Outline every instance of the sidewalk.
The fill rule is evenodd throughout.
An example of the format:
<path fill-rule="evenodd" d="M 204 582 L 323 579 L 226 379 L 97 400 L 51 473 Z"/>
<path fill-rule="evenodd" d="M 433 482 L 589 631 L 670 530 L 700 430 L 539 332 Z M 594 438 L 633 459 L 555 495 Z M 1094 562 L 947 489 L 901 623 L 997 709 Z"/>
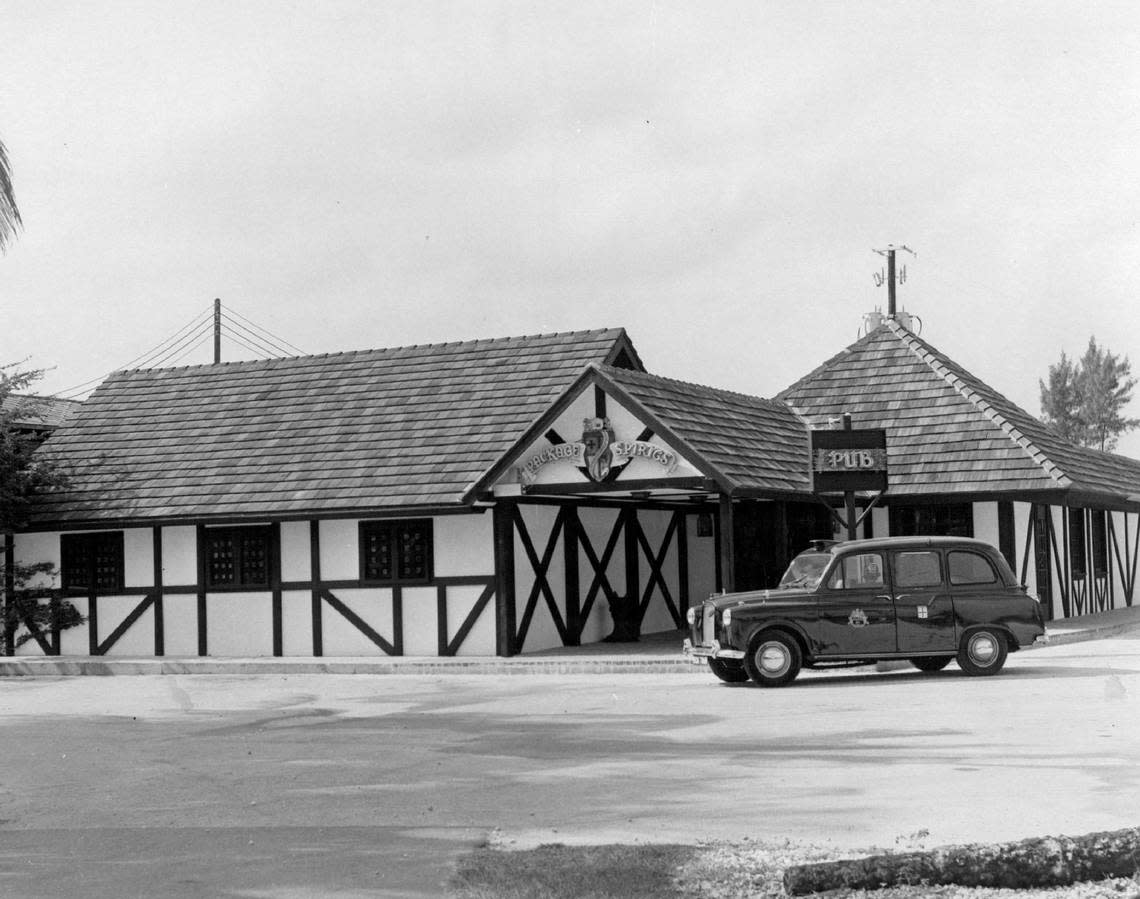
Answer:
<path fill-rule="evenodd" d="M 0 676 L 30 676 L 35 677 L 129 675 L 352 674 L 466 674 L 559 674 L 708 673 L 704 665 L 691 662 L 680 653 L 684 632 L 671 631 L 643 636 L 637 643 L 596 643 L 578 647 L 562 647 L 505 658 L 491 657 L 263 657 L 259 658 L 70 656 L 64 657 L 26 656 L 0 657 Z M 1049 622 L 1047 634 L 1049 645 L 1067 644 L 1108 637 L 1140 628 L 1140 606 Z"/>

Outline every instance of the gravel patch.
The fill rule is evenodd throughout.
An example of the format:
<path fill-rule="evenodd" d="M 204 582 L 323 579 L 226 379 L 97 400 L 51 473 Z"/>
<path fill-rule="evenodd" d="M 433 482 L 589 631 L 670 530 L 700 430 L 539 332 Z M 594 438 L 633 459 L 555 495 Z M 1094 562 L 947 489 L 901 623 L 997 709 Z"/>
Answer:
<path fill-rule="evenodd" d="M 885 850 L 872 848 L 855 852 L 837 852 L 834 848 L 790 842 L 745 841 L 738 842 L 700 843 L 697 856 L 678 873 L 677 886 L 682 896 L 694 899 L 772 899 L 786 897 L 782 879 L 785 868 L 792 865 L 879 854 Z M 879 890 L 837 890 L 815 895 L 836 899 L 918 899 L 922 897 L 938 897 L 942 899 L 1140 899 L 1140 878 L 1117 878 L 1046 889 L 1021 890 L 950 886 L 920 886 L 892 887 Z M 909 851 L 926 847 L 919 845 L 899 845 L 891 851 Z M 911 843 L 920 843 L 922 834 L 916 834 Z"/>

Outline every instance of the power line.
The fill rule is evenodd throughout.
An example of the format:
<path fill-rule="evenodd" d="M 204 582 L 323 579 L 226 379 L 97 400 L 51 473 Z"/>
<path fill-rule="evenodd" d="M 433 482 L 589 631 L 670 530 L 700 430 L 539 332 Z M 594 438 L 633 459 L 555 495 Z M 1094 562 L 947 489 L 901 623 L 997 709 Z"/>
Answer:
<path fill-rule="evenodd" d="M 196 328 L 208 320 L 210 310 L 206 309 L 206 312 L 194 319 L 170 337 L 151 350 L 139 356 L 120 367 L 120 370 L 131 368 L 132 366 L 145 367 L 150 360 L 159 355 L 167 349 L 168 345 L 176 341 L 189 330 Z"/>
<path fill-rule="evenodd" d="M 67 399 L 88 393 L 114 372 L 134 368 L 157 368 L 165 365 L 178 363 L 208 340 L 212 333 L 219 337 L 223 335 L 256 355 L 266 357 L 297 355 L 306 355 L 305 351 L 286 341 L 227 306 L 215 320 L 214 307 L 210 306 L 161 342 L 122 365 L 100 376 L 56 392 L 54 396 Z"/>
<path fill-rule="evenodd" d="M 209 336 L 212 331 L 210 324 L 207 320 L 197 329 L 186 337 L 166 353 L 162 358 L 152 362 L 150 368 L 156 368 L 160 367 L 189 343 L 202 335 Z"/>
<path fill-rule="evenodd" d="M 287 347 L 293 350 L 299 355 L 306 355 L 305 351 L 299 348 L 246 318 L 231 307 L 226 307 L 228 311 L 256 329 L 263 332 L 268 336 Z"/>
<path fill-rule="evenodd" d="M 285 356 L 292 355 L 289 351 L 282 347 L 273 343 L 270 339 L 263 337 L 250 329 L 243 326 L 224 311 L 222 315 L 223 320 L 228 320 L 234 327 L 234 328 L 243 332 L 252 340 L 261 345 L 264 349 L 272 354 Z"/>
<path fill-rule="evenodd" d="M 206 333 L 192 346 L 173 360 L 171 360 L 171 365 L 176 364 L 192 352 L 200 347 L 208 341 L 211 337 L 211 333 Z"/>
<path fill-rule="evenodd" d="M 255 353 L 260 355 L 263 351 L 252 345 L 235 332 L 230 332 L 224 332 L 224 336 L 233 343 L 238 344 Z"/>
<path fill-rule="evenodd" d="M 71 395 L 75 395 L 86 392 L 94 386 L 100 383 L 113 372 L 128 369 L 135 366 L 141 367 L 168 349 L 172 343 L 180 341 L 182 335 L 190 329 L 195 329 L 208 321 L 210 313 L 208 309 L 203 315 L 199 315 L 155 346 L 124 364 L 100 376 L 56 392 L 55 396 L 67 398 Z"/>

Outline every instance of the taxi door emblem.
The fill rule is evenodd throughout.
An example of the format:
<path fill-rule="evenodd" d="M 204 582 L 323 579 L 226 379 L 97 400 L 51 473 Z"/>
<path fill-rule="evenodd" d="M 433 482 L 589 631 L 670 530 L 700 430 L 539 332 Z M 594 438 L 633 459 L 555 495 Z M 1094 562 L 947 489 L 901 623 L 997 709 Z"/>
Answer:
<path fill-rule="evenodd" d="M 868 623 L 868 618 L 865 612 L 857 608 L 851 612 L 848 620 L 850 625 L 851 626 L 857 628 L 865 627 Z"/>
<path fill-rule="evenodd" d="M 920 619 L 928 619 L 928 606 L 921 605 L 917 607 L 917 617 Z"/>

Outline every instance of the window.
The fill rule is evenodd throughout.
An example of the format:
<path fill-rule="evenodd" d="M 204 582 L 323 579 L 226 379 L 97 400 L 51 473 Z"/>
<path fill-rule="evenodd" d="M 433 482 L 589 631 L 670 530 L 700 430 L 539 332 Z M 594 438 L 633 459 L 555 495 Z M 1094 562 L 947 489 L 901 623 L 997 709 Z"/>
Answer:
<path fill-rule="evenodd" d="M 1100 510 L 1089 510 L 1090 519 L 1091 551 L 1091 560 L 1094 574 L 1099 577 L 1106 577 L 1109 560 L 1107 536 L 1106 513 Z"/>
<path fill-rule="evenodd" d="M 428 519 L 362 522 L 360 526 L 360 548 L 361 580 L 382 583 L 427 583 L 432 579 L 433 566 L 432 521 Z"/>
<path fill-rule="evenodd" d="M 972 503 L 958 503 L 923 505 L 891 505 L 890 510 L 890 532 L 892 536 L 933 536 L 940 535 L 962 537 L 973 537 L 973 514 Z"/>
<path fill-rule="evenodd" d="M 1087 569 L 1084 509 L 1069 509 L 1068 514 L 1068 528 L 1071 572 L 1073 579 L 1084 579 Z"/>
<path fill-rule="evenodd" d="M 948 558 L 951 585 L 992 584 L 998 582 L 998 576 L 989 560 L 979 553 L 960 551 L 951 551 Z"/>
<path fill-rule="evenodd" d="M 897 589 L 937 586 L 942 582 L 939 553 L 935 551 L 907 551 L 894 554 L 894 582 Z"/>
<path fill-rule="evenodd" d="M 832 589 L 852 589 L 879 588 L 883 586 L 883 567 L 881 554 L 875 553 L 864 553 L 845 556 L 839 561 L 828 582 L 828 587 Z"/>
<path fill-rule="evenodd" d="M 204 546 L 206 579 L 206 587 L 268 587 L 270 579 L 270 527 L 252 527 L 209 528 L 205 530 Z"/>
<path fill-rule="evenodd" d="M 91 591 L 116 591 L 124 588 L 124 543 L 122 531 L 74 534 L 61 535 L 61 578 L 63 589 L 83 589 Z"/>

